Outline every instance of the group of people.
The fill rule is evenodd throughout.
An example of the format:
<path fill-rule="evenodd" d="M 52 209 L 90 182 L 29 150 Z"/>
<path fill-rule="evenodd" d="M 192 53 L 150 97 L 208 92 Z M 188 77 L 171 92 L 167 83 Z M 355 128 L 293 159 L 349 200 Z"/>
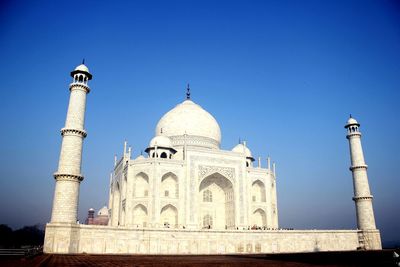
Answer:
<path fill-rule="evenodd" d="M 296 230 L 293 228 L 269 228 L 271 227 L 253 225 L 253 226 L 244 227 L 241 229 L 239 229 L 239 227 L 234 228 L 237 230 L 269 230 L 267 231 L 274 230 Z M 212 225 L 205 225 L 207 226 L 203 226 L 202 229 L 211 229 L 213 228 Z M 169 223 L 164 223 L 164 228 L 171 228 Z M 225 226 L 225 230 L 228 230 L 228 226 Z M 182 229 L 186 229 L 186 227 L 184 226 L 182 226 Z"/>

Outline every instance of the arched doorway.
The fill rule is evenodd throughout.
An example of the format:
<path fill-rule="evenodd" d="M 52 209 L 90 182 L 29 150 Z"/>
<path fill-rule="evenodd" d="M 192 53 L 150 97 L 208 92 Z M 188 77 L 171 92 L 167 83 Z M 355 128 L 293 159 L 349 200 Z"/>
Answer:
<path fill-rule="evenodd" d="M 168 204 L 162 208 L 160 216 L 161 224 L 165 226 L 166 227 L 173 228 L 177 228 L 178 222 L 178 212 L 176 208 L 172 205 Z"/>
<path fill-rule="evenodd" d="M 147 227 L 148 218 L 148 214 L 147 209 L 144 205 L 140 204 L 136 205 L 133 211 L 133 224 L 138 226 L 141 227 Z"/>
<path fill-rule="evenodd" d="M 265 202 L 266 200 L 266 192 L 264 183 L 259 180 L 256 180 L 256 181 L 252 183 L 252 201 L 255 202 Z"/>
<path fill-rule="evenodd" d="M 252 226 L 254 226 L 261 227 L 266 226 L 266 214 L 264 210 L 259 208 L 260 209 L 255 210 L 252 215 Z"/>
<path fill-rule="evenodd" d="M 120 199 L 120 187 L 119 182 L 115 182 L 114 186 L 113 197 L 112 209 L 111 214 L 112 221 L 111 225 L 115 226 L 120 225 L 120 204 L 121 206 Z"/>
<path fill-rule="evenodd" d="M 177 198 L 179 197 L 178 178 L 174 173 L 170 172 L 164 174 L 161 179 L 161 197 L 172 198 Z"/>
<path fill-rule="evenodd" d="M 234 195 L 233 184 L 225 177 L 219 173 L 215 173 L 208 176 L 201 181 L 199 188 L 199 193 L 198 198 L 200 205 L 200 216 L 199 221 L 203 228 L 224 229 L 229 228 L 233 228 L 235 224 Z"/>
<path fill-rule="evenodd" d="M 141 172 L 135 176 L 134 183 L 134 197 L 148 197 L 149 193 L 149 178 L 146 173 Z"/>

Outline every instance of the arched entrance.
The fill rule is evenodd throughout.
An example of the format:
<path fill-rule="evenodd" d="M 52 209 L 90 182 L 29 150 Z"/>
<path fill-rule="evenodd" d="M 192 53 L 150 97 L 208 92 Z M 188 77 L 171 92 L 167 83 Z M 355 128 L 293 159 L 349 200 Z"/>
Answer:
<path fill-rule="evenodd" d="M 162 176 L 161 183 L 161 197 L 172 198 L 178 198 L 179 196 L 178 178 L 174 173 L 170 172 L 168 172 Z"/>
<path fill-rule="evenodd" d="M 111 225 L 115 226 L 120 225 L 120 204 L 121 206 L 120 199 L 120 187 L 119 182 L 115 182 L 113 194 L 112 212 L 111 216 L 112 220 Z"/>
<path fill-rule="evenodd" d="M 266 200 L 266 192 L 264 183 L 259 180 L 256 180 L 256 181 L 252 183 L 252 201 L 255 202 L 265 202 Z"/>
<path fill-rule="evenodd" d="M 176 228 L 178 224 L 178 212 L 176 208 L 172 205 L 168 204 L 162 208 L 160 216 L 161 223 L 166 227 L 172 228 Z"/>
<path fill-rule="evenodd" d="M 199 193 L 198 198 L 200 205 L 200 216 L 199 221 L 203 228 L 224 229 L 229 228 L 233 228 L 235 224 L 234 195 L 233 184 L 225 177 L 219 173 L 215 173 L 208 176 L 201 181 L 199 188 Z"/>
<path fill-rule="evenodd" d="M 259 208 L 260 209 L 255 210 L 252 215 L 252 226 L 254 226 L 261 227 L 266 226 L 266 214 L 264 210 Z"/>
<path fill-rule="evenodd" d="M 149 193 L 149 179 L 148 175 L 142 172 L 135 176 L 134 183 L 134 197 L 138 198 L 139 197 L 148 197 Z"/>
<path fill-rule="evenodd" d="M 139 204 L 134 208 L 133 213 L 133 224 L 138 226 L 141 227 L 147 227 L 148 218 L 148 214 L 147 209 L 144 205 L 140 204 Z"/>

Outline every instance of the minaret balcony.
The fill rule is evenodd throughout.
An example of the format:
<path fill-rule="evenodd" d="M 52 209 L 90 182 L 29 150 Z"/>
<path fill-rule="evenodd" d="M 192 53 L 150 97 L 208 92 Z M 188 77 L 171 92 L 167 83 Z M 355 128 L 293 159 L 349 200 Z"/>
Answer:
<path fill-rule="evenodd" d="M 353 132 L 348 134 L 347 134 L 346 138 L 349 139 L 351 137 L 356 136 L 361 137 L 361 133 L 359 132 Z"/>
<path fill-rule="evenodd" d="M 79 91 L 79 89 L 83 90 L 87 93 L 88 93 L 90 92 L 90 88 L 86 83 L 82 82 L 72 82 L 69 87 L 70 91 L 73 89 L 78 89 Z"/>
<path fill-rule="evenodd" d="M 356 196 L 352 198 L 354 200 L 352 201 L 367 200 L 372 200 L 373 198 L 373 196 L 371 195 L 367 196 Z"/>
<path fill-rule="evenodd" d="M 61 131 L 60 130 L 62 136 L 67 135 L 72 135 L 79 136 L 84 138 L 88 135 L 87 134 L 85 130 L 74 129 L 66 128 L 62 128 Z"/>
<path fill-rule="evenodd" d="M 84 178 L 84 176 L 80 175 L 71 174 L 57 173 L 57 172 L 53 174 L 55 180 L 60 181 L 68 181 L 81 182 Z"/>
<path fill-rule="evenodd" d="M 350 171 L 351 171 L 359 169 L 367 169 L 368 167 L 369 166 L 365 164 L 363 165 L 358 165 L 349 167 Z"/>

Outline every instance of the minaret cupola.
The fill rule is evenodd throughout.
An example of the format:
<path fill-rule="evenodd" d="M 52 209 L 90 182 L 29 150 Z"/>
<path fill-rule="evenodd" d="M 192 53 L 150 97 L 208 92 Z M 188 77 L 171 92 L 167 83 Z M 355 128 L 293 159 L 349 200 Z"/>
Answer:
<path fill-rule="evenodd" d="M 92 75 L 89 71 L 88 67 L 84 64 L 85 62 L 83 59 L 82 64 L 81 64 L 74 69 L 71 73 L 71 77 L 73 78 L 73 83 L 77 83 L 86 84 L 87 86 L 88 81 L 92 79 Z"/>
<path fill-rule="evenodd" d="M 354 119 L 350 113 L 350 117 L 347 122 L 345 126 L 345 127 L 348 131 L 348 134 L 359 133 L 359 129 L 360 125 L 357 121 L 357 120 Z"/>

